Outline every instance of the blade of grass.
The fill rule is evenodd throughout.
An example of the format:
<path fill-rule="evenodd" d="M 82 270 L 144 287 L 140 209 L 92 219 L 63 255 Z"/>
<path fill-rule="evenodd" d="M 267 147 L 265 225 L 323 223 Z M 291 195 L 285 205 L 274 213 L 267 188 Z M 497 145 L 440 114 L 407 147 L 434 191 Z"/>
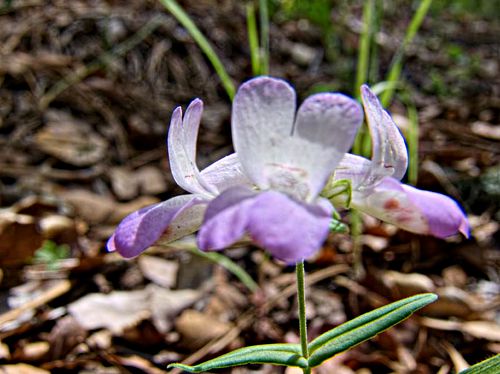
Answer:
<path fill-rule="evenodd" d="M 260 43 L 261 45 L 261 68 L 260 73 L 263 75 L 269 75 L 269 19 L 268 4 L 267 0 L 259 0 L 259 8 L 261 39 Z"/>
<path fill-rule="evenodd" d="M 386 81 L 395 83 L 399 80 L 402 70 L 404 53 L 407 46 L 412 41 L 421 25 L 422 22 L 427 13 L 432 2 L 432 0 L 422 0 L 417 10 L 413 16 L 407 30 L 402 44 L 393 59 Z M 394 93 L 394 88 L 391 87 L 382 94 L 381 101 L 382 104 L 385 108 L 389 104 L 393 97 Z"/>
<path fill-rule="evenodd" d="M 412 103 L 408 103 L 407 106 L 409 122 L 409 127 L 407 133 L 406 139 L 408 144 L 409 160 L 408 173 L 408 182 L 413 185 L 417 185 L 418 173 L 419 161 L 418 157 L 419 137 L 419 128 L 418 115 L 416 107 Z"/>
<path fill-rule="evenodd" d="M 42 110 L 48 107 L 52 101 L 56 99 L 63 92 L 70 87 L 80 82 L 88 76 L 108 65 L 116 58 L 123 55 L 132 49 L 140 43 L 159 27 L 165 20 L 163 15 L 154 17 L 143 26 L 134 34 L 130 37 L 110 50 L 105 52 L 87 65 L 68 74 L 52 86 L 39 100 L 39 108 Z"/>
<path fill-rule="evenodd" d="M 194 23 L 186 12 L 173 0 L 159 0 L 165 7 L 189 33 L 207 57 L 211 63 L 220 79 L 225 90 L 230 99 L 232 100 L 235 94 L 235 87 L 223 64 L 212 47 L 210 43 Z"/>
<path fill-rule="evenodd" d="M 221 254 L 214 252 L 206 252 L 202 251 L 195 247 L 189 247 L 189 250 L 196 255 L 206 259 L 219 265 L 225 268 L 236 276 L 250 291 L 255 292 L 259 287 L 258 285 L 252 278 L 244 269 L 227 257 Z"/>
<path fill-rule="evenodd" d="M 358 56 L 355 87 L 354 91 L 359 101 L 360 98 L 360 92 L 359 90 L 362 84 L 366 83 L 368 78 L 371 43 L 373 30 L 374 0 L 366 0 L 363 9 L 363 28 L 361 33 L 358 52 Z M 369 138 L 366 126 L 365 124 L 358 132 L 353 147 L 353 152 L 356 154 L 360 154 L 366 156 L 370 156 L 363 153 L 364 143 L 366 143 L 366 138 Z"/>
<path fill-rule="evenodd" d="M 257 76 L 261 74 L 261 64 L 260 57 L 258 36 L 256 20 L 255 13 L 255 7 L 253 3 L 248 3 L 246 7 L 247 31 L 249 43 L 251 61 L 252 69 L 252 75 Z"/>

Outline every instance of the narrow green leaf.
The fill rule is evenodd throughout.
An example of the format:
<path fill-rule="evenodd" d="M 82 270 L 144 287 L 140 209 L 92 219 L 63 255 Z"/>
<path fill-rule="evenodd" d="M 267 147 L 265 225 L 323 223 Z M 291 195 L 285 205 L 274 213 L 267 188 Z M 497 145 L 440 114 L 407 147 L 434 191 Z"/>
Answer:
<path fill-rule="evenodd" d="M 417 310 L 436 300 L 438 295 L 427 293 L 413 296 L 390 304 L 367 313 L 343 324 L 321 335 L 309 344 L 309 350 L 311 354 L 309 360 L 310 367 L 314 367 L 320 365 L 323 361 L 360 343 L 375 336 L 383 331 L 407 318 Z"/>
<path fill-rule="evenodd" d="M 494 374 L 498 373 L 500 366 L 500 353 L 490 358 L 480 362 L 460 372 L 460 374 Z"/>
<path fill-rule="evenodd" d="M 205 252 L 200 250 L 196 247 L 188 248 L 196 255 L 206 259 L 215 263 L 225 268 L 236 276 L 250 291 L 254 292 L 259 289 L 258 285 L 253 279 L 244 269 L 229 258 L 220 253 L 214 252 Z"/>
<path fill-rule="evenodd" d="M 260 56 L 258 36 L 256 19 L 255 14 L 255 8 L 253 3 L 248 3 L 246 7 L 247 31 L 249 43 L 252 71 L 253 76 L 261 75 L 261 60 Z"/>
<path fill-rule="evenodd" d="M 418 8 L 412 18 L 408 27 L 402 44 L 394 57 L 386 80 L 390 82 L 397 82 L 400 77 L 403 65 L 403 59 L 405 50 L 415 36 L 432 3 L 432 0 L 422 0 L 420 3 Z M 384 107 L 387 107 L 391 100 L 394 94 L 394 88 L 391 88 L 384 92 L 381 98 L 381 102 Z"/>
<path fill-rule="evenodd" d="M 194 23 L 186 12 L 179 6 L 175 0 L 159 0 L 186 29 L 205 54 L 211 63 L 220 79 L 225 89 L 227 94 L 230 98 L 232 100 L 235 94 L 235 88 L 233 83 L 223 64 L 217 55 L 210 43 Z"/>
<path fill-rule="evenodd" d="M 307 368 L 307 360 L 301 356 L 301 348 L 299 344 L 266 344 L 241 348 L 200 364 L 193 366 L 175 363 L 168 366 L 168 368 L 179 368 L 192 373 L 204 372 L 208 370 L 251 364 L 270 364 L 286 366 L 294 366 L 302 368 Z"/>

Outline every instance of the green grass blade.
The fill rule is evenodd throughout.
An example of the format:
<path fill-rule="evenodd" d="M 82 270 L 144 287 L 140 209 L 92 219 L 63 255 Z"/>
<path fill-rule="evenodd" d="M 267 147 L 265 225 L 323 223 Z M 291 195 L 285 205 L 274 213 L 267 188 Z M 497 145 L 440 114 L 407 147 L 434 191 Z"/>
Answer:
<path fill-rule="evenodd" d="M 360 39 L 357 65 L 355 89 L 356 98 L 360 99 L 360 90 L 361 85 L 367 82 L 369 67 L 369 61 L 373 31 L 374 17 L 374 0 L 365 0 L 363 11 L 363 28 Z"/>
<path fill-rule="evenodd" d="M 418 177 L 419 157 L 418 159 L 419 136 L 419 129 L 418 114 L 416 109 L 413 104 L 408 104 L 407 106 L 409 121 L 409 127 L 407 133 L 406 139 L 408 144 L 409 160 L 408 171 L 408 182 L 413 185 L 417 184 Z"/>
<path fill-rule="evenodd" d="M 386 81 L 391 82 L 396 82 L 399 80 L 402 69 L 404 52 L 408 44 L 412 41 L 421 25 L 421 24 L 427 13 L 432 2 L 432 0 L 422 0 L 409 25 L 406 31 L 405 37 L 402 44 L 399 49 L 394 58 L 389 72 Z M 391 87 L 382 94 L 381 101 L 382 104 L 385 108 L 390 102 L 394 94 L 394 88 Z"/>
<path fill-rule="evenodd" d="M 261 68 L 260 73 L 263 75 L 269 75 L 269 15 L 268 4 L 267 0 L 259 0 L 259 12 L 260 20 L 261 42 Z"/>
<path fill-rule="evenodd" d="M 252 70 L 252 74 L 255 76 L 261 75 L 260 55 L 258 37 L 257 27 L 255 13 L 255 8 L 253 3 L 248 3 L 246 7 L 247 31 L 249 42 Z"/>
<path fill-rule="evenodd" d="M 230 99 L 232 100 L 235 94 L 235 87 L 231 79 L 225 69 L 223 64 L 212 47 L 210 43 L 194 23 L 186 12 L 179 6 L 175 0 L 159 0 L 167 9 L 186 29 L 207 57 L 211 63 L 219 77 Z"/>
<path fill-rule="evenodd" d="M 241 348 L 200 364 L 193 366 L 175 363 L 168 366 L 168 368 L 179 368 L 192 373 L 198 373 L 210 370 L 252 364 L 271 364 L 285 366 L 294 366 L 302 368 L 307 368 L 307 360 L 301 356 L 301 348 L 299 344 L 266 344 Z"/>
<path fill-rule="evenodd" d="M 258 285 L 246 271 L 240 266 L 227 257 L 219 253 L 215 252 L 206 252 L 202 251 L 197 248 L 190 248 L 191 251 L 196 255 L 204 258 L 219 265 L 224 267 L 238 278 L 250 291 L 255 292 L 259 287 Z"/>
<path fill-rule="evenodd" d="M 429 304 L 437 299 L 437 295 L 429 293 L 413 296 L 390 304 L 365 314 L 343 324 L 321 335 L 309 344 L 309 349 L 311 353 L 309 360 L 310 367 L 315 367 L 331 357 L 375 336 L 383 331 L 407 318 L 417 310 Z"/>
<path fill-rule="evenodd" d="M 499 372 L 500 364 L 500 353 L 490 358 L 480 362 L 460 372 L 460 374 L 495 374 Z"/>
<path fill-rule="evenodd" d="M 362 84 L 366 83 L 368 78 L 371 43 L 373 30 L 374 10 L 374 0 L 365 0 L 363 11 L 363 29 L 361 34 L 359 46 L 357 66 L 355 87 L 354 91 L 357 98 L 360 99 L 360 88 Z M 366 125 L 363 124 L 362 128 L 358 132 L 353 147 L 353 152 L 356 154 L 360 154 L 366 156 L 370 156 L 363 152 L 364 144 L 368 135 Z"/>

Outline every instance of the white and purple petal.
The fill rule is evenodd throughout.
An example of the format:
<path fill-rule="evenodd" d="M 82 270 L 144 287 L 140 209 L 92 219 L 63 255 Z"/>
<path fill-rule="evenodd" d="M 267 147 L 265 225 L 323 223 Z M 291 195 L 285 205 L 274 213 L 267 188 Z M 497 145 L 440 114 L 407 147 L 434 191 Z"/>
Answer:
<path fill-rule="evenodd" d="M 320 93 L 307 98 L 298 109 L 293 134 L 296 149 L 289 159 L 289 163 L 306 171 L 309 188 L 309 197 L 314 199 L 324 186 L 329 176 L 352 145 L 357 131 L 363 120 L 363 113 L 359 104 L 354 100 L 344 95 L 335 93 Z"/>
<path fill-rule="evenodd" d="M 177 218 L 182 216 L 182 213 L 193 209 L 192 214 L 198 215 L 198 221 L 199 223 L 204 212 L 195 206 L 201 204 L 206 205 L 206 201 L 200 196 L 194 195 L 180 195 L 163 202 L 146 207 L 135 212 L 124 218 L 108 241 L 107 245 L 108 251 L 118 251 L 123 257 L 130 258 L 138 255 L 156 242 L 161 236 Z M 184 225 L 186 213 L 184 215 L 184 221 L 179 222 L 180 226 Z M 191 217 L 190 223 L 196 221 L 195 217 Z"/>
<path fill-rule="evenodd" d="M 286 195 L 276 191 L 269 191 L 257 193 L 244 187 L 235 187 L 227 190 L 209 204 L 205 216 L 204 221 L 198 233 L 198 246 L 204 250 L 219 250 L 231 245 L 247 233 L 254 242 L 268 251 L 275 257 L 288 263 L 295 263 L 314 254 L 321 246 L 328 235 L 333 209 L 327 201 L 322 199 L 316 204 L 307 204 L 296 201 Z"/>
<path fill-rule="evenodd" d="M 394 178 L 385 177 L 377 186 L 370 190 L 353 193 L 352 207 L 411 232 L 435 236 L 439 238 L 445 238 L 460 233 L 468 238 L 469 232 L 469 225 L 464 213 L 456 202 L 447 196 L 433 192 L 421 190 L 402 184 Z"/>
<path fill-rule="evenodd" d="M 253 184 L 243 171 L 242 167 L 237 154 L 233 153 L 221 159 L 210 165 L 201 171 L 201 175 L 204 181 L 214 187 L 219 193 L 227 189 L 227 188 L 239 185 L 248 186 L 253 186 Z"/>
<path fill-rule="evenodd" d="M 381 179 L 387 176 L 391 176 L 396 179 L 401 180 L 406 172 L 408 161 L 408 155 L 403 136 L 387 111 L 384 110 L 376 95 L 370 90 L 368 86 L 364 85 L 361 88 L 361 96 L 369 128 L 372 142 L 372 170 L 369 178 L 366 182 L 367 186 L 375 184 Z"/>
<path fill-rule="evenodd" d="M 170 167 L 172 175 L 177 184 L 188 192 L 202 194 L 207 196 L 214 192 L 212 186 L 205 182 L 201 176 L 195 160 L 197 138 L 201 117 L 203 110 L 203 101 L 196 99 L 189 104 L 183 119 L 182 116 L 182 110 L 179 106 L 173 112 L 170 124 L 167 141 Z"/>
<path fill-rule="evenodd" d="M 232 116 L 232 128 L 233 144 L 246 175 L 260 188 L 265 189 L 269 188 L 269 168 L 274 169 L 274 166 L 287 163 L 291 155 L 297 151 L 291 144 L 291 136 L 293 129 L 296 105 L 296 97 L 294 89 L 284 80 L 263 77 L 259 77 L 248 81 L 241 85 L 233 101 Z"/>

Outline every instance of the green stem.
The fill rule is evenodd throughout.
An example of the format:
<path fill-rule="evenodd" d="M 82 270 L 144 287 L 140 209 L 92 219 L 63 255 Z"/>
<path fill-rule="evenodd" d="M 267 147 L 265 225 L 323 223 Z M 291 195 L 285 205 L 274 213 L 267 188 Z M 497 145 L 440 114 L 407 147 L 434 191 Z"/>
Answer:
<path fill-rule="evenodd" d="M 302 356 L 308 360 L 309 356 L 307 334 L 306 311 L 305 288 L 304 261 L 302 261 L 296 264 L 297 290 L 298 302 L 299 310 L 298 314 L 299 318 L 299 323 L 300 339 L 302 352 Z M 310 374 L 310 368 L 304 368 L 303 370 L 304 374 Z"/>

